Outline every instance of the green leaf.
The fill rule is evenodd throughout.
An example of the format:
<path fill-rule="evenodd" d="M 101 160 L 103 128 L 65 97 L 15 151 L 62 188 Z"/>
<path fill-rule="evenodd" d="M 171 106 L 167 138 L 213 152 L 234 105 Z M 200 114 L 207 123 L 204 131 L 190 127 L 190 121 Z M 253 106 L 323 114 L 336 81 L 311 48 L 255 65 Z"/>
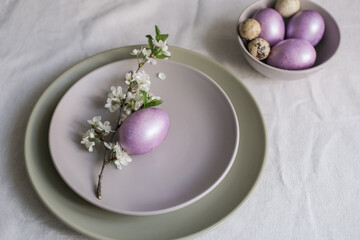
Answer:
<path fill-rule="evenodd" d="M 160 35 L 161 33 L 159 27 L 156 25 L 155 24 L 155 29 L 156 35 Z"/>
<path fill-rule="evenodd" d="M 148 100 L 147 93 L 146 91 L 140 90 L 141 94 L 142 92 L 142 98 L 144 103 L 144 107 L 146 105 Z"/>
<path fill-rule="evenodd" d="M 144 103 L 144 108 L 148 108 L 157 106 L 163 103 L 163 100 L 159 100 L 155 99 L 151 101 L 146 104 L 146 106 Z"/>
<path fill-rule="evenodd" d="M 159 48 L 154 48 L 157 50 L 153 51 L 153 54 L 156 56 L 160 54 L 162 50 Z"/>
<path fill-rule="evenodd" d="M 152 51 L 154 47 L 153 41 L 153 37 L 150 35 L 146 35 L 146 36 L 148 39 L 148 43 L 151 49 Z"/>
<path fill-rule="evenodd" d="M 170 57 L 162 54 L 161 55 L 159 54 L 155 56 L 157 57 L 155 58 L 162 59 L 168 58 Z"/>
<path fill-rule="evenodd" d="M 153 50 L 154 47 L 153 40 L 149 38 L 148 40 L 148 44 L 149 44 L 151 50 Z"/>
<path fill-rule="evenodd" d="M 166 34 L 160 34 L 162 35 L 157 35 L 156 38 L 157 41 L 161 41 L 159 40 L 165 41 L 168 37 L 170 35 Z"/>

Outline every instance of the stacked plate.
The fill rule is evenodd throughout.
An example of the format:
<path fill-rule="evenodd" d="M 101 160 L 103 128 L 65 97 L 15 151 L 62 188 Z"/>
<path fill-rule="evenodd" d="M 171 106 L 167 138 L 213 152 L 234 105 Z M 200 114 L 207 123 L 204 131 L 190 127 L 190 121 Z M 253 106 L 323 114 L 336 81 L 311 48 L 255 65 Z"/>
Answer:
<path fill-rule="evenodd" d="M 264 162 L 266 151 L 266 141 L 265 130 L 260 111 L 250 94 L 240 82 L 220 65 L 201 55 L 187 50 L 171 47 L 172 60 L 160 61 L 154 66 L 146 66 L 146 71 L 152 78 L 151 91 L 163 98 L 165 104 L 159 105 L 170 115 L 170 125 L 169 132 L 164 142 L 151 153 L 132 157 L 133 161 L 129 166 L 120 171 L 110 165 L 106 167 L 103 182 L 103 200 L 97 200 L 94 190 L 102 162 L 103 148 L 99 146 L 94 153 L 87 152 L 80 144 L 81 134 L 88 128 L 86 120 L 98 115 L 114 122 L 116 118 L 103 108 L 110 86 L 122 84 L 125 73 L 137 66 L 129 53 L 136 45 L 108 51 L 89 58 L 71 68 L 59 77 L 44 93 L 36 105 L 29 121 L 26 135 L 25 146 L 26 163 L 30 178 L 37 192 L 44 203 L 59 219 L 79 232 L 98 239 L 168 239 L 193 237 L 225 220 L 229 215 L 243 203 L 258 179 Z M 163 81 L 156 77 L 159 72 L 165 73 L 167 78 Z"/>

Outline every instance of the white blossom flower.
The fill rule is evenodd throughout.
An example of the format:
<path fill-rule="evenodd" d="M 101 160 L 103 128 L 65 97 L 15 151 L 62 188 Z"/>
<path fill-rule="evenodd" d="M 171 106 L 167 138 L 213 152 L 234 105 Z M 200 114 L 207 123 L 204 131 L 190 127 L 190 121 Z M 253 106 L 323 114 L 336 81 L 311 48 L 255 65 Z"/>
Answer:
<path fill-rule="evenodd" d="M 137 86 L 139 90 L 148 91 L 150 87 L 151 82 L 150 80 L 150 76 L 143 70 L 139 72 L 133 74 L 133 78 L 138 84 L 138 86 Z"/>
<path fill-rule="evenodd" d="M 81 144 L 84 144 L 86 148 L 87 148 L 89 152 L 93 152 L 93 146 L 95 146 L 95 142 L 90 141 L 89 138 L 90 137 L 86 137 L 82 138 Z"/>
<path fill-rule="evenodd" d="M 131 113 L 140 109 L 143 105 L 143 100 L 142 93 L 141 93 L 138 91 L 134 92 L 128 92 L 125 100 L 125 104 L 120 117 L 120 123 L 126 119 Z"/>
<path fill-rule="evenodd" d="M 116 153 L 114 154 L 115 156 L 114 163 L 119 170 L 120 168 L 121 170 L 122 166 L 127 166 L 132 160 L 128 153 L 123 150 L 120 146 L 118 142 L 114 143 L 110 143 L 104 142 L 105 147 L 112 151 L 112 153 Z"/>
<path fill-rule="evenodd" d="M 133 49 L 131 53 L 129 54 L 134 55 L 138 55 L 140 53 L 139 49 Z"/>
<path fill-rule="evenodd" d="M 104 123 L 100 122 L 98 124 L 98 129 L 101 130 L 105 131 L 106 134 L 110 133 L 111 130 L 111 126 L 109 121 L 105 121 Z"/>
<path fill-rule="evenodd" d="M 146 57 L 150 56 L 152 52 L 151 49 L 149 49 L 143 48 L 142 51 L 142 55 L 143 53 L 144 57 Z"/>
<path fill-rule="evenodd" d="M 125 98 L 125 94 L 122 92 L 122 88 L 121 86 L 115 87 L 116 86 L 111 86 L 111 93 L 108 94 L 108 97 L 113 98 L 123 99 Z"/>
<path fill-rule="evenodd" d="M 132 162 L 132 158 L 128 155 L 128 153 L 122 150 L 119 154 L 118 156 L 117 154 L 117 160 L 114 161 L 115 166 L 120 170 L 121 170 L 123 166 L 127 166 L 128 164 L 128 163 Z"/>
<path fill-rule="evenodd" d="M 132 74 L 133 73 L 129 72 L 125 74 L 125 82 L 127 85 L 131 85 L 129 84 L 133 81 Z"/>
<path fill-rule="evenodd" d="M 126 96 L 122 91 L 122 87 L 120 86 L 117 87 L 111 86 L 111 91 L 108 95 L 107 102 L 105 105 L 105 108 L 108 108 L 110 112 L 114 112 L 119 109 L 122 103 L 122 101 Z"/>
<path fill-rule="evenodd" d="M 91 120 L 87 120 L 88 123 L 92 125 L 98 125 L 98 124 L 101 120 L 101 116 L 97 116 L 93 117 Z"/>
<path fill-rule="evenodd" d="M 136 98 L 137 92 L 136 93 L 128 92 L 127 91 L 126 102 L 130 102 L 129 101 Z"/>
<path fill-rule="evenodd" d="M 172 55 L 171 54 L 169 50 L 168 52 L 168 46 L 166 41 L 158 40 L 160 41 L 155 41 L 154 45 L 159 48 L 161 48 L 162 52 L 162 54 L 168 57 Z M 165 59 L 167 59 L 166 57 Z"/>
<path fill-rule="evenodd" d="M 156 65 L 157 62 L 156 59 L 152 58 L 147 58 L 147 60 L 148 60 L 150 64 Z"/>
<path fill-rule="evenodd" d="M 165 80 L 166 79 L 166 75 L 163 73 L 161 72 L 157 74 L 157 77 L 162 80 Z"/>
<path fill-rule="evenodd" d="M 142 105 L 143 104 L 143 100 L 142 93 L 141 93 L 137 91 L 138 92 L 132 93 L 130 91 L 127 95 L 127 97 L 126 101 L 132 105 L 134 104 L 134 105 L 138 104 Z"/>
<path fill-rule="evenodd" d="M 83 136 L 83 138 L 87 138 L 94 139 L 95 137 L 95 132 L 93 128 L 92 128 L 88 130 L 87 130 Z"/>
<path fill-rule="evenodd" d="M 107 98 L 107 103 L 105 104 L 105 108 L 108 108 L 110 112 L 114 112 L 120 108 L 121 104 L 120 100 L 117 98 Z"/>
<path fill-rule="evenodd" d="M 160 40 L 158 41 L 155 40 L 154 46 L 155 45 L 157 47 L 161 48 L 162 51 L 167 51 L 168 49 L 167 42 L 165 41 Z"/>

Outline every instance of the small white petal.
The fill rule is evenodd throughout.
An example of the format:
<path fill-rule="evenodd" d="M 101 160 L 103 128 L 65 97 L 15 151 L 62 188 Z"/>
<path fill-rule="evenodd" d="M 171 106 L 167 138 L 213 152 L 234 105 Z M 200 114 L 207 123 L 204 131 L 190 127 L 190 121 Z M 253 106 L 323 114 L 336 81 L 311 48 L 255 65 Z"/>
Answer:
<path fill-rule="evenodd" d="M 164 51 L 163 53 L 164 55 L 169 57 L 170 55 L 171 57 L 171 53 L 168 51 Z"/>
<path fill-rule="evenodd" d="M 104 143 L 105 147 L 111 150 L 112 148 L 109 143 L 105 142 Z"/>
<path fill-rule="evenodd" d="M 114 163 L 117 169 L 121 170 L 122 168 L 122 167 L 119 160 L 115 160 L 117 161 L 114 161 Z"/>
<path fill-rule="evenodd" d="M 132 74 L 133 73 L 129 72 L 125 74 L 125 79 L 130 81 L 132 78 Z"/>
<path fill-rule="evenodd" d="M 166 79 L 166 75 L 163 73 L 161 72 L 157 74 L 157 77 L 162 80 L 165 80 Z"/>
<path fill-rule="evenodd" d="M 120 160 L 120 162 L 123 166 L 127 166 L 128 164 L 129 163 L 125 160 L 124 159 Z"/>

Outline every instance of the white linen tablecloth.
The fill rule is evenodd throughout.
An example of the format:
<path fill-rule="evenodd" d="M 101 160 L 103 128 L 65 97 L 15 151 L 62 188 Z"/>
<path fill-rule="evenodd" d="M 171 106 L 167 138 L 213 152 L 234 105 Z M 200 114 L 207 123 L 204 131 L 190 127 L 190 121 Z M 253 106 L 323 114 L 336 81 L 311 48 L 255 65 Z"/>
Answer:
<path fill-rule="evenodd" d="M 333 1 L 319 0 L 315 1 L 333 14 L 341 29 L 342 42 L 338 53 L 325 69 L 308 78 L 297 81 L 283 81 L 271 80 L 259 74 L 246 63 L 240 52 L 235 31 L 236 21 L 242 10 L 252 2 L 251 0 L 199 1 L 152 0 L 125 1 L 107 0 L 97 1 L 83 0 L 39 1 L 1 0 L 0 5 L 0 153 L 0 239 L 88 239 L 67 227 L 48 212 L 37 197 L 27 177 L 24 162 L 24 134 L 28 118 L 39 96 L 58 75 L 77 62 L 97 53 L 121 46 L 146 43 L 145 34 L 152 33 L 154 24 L 158 24 L 163 31 L 170 34 L 169 44 L 193 50 L 212 57 L 226 67 L 245 83 L 257 100 L 265 117 L 268 134 L 268 154 L 266 167 L 258 185 L 246 204 L 222 225 L 200 237 L 201 240 L 235 239 L 360 239 L 360 64 L 359 55 L 360 33 L 359 15 L 360 1 Z"/>

